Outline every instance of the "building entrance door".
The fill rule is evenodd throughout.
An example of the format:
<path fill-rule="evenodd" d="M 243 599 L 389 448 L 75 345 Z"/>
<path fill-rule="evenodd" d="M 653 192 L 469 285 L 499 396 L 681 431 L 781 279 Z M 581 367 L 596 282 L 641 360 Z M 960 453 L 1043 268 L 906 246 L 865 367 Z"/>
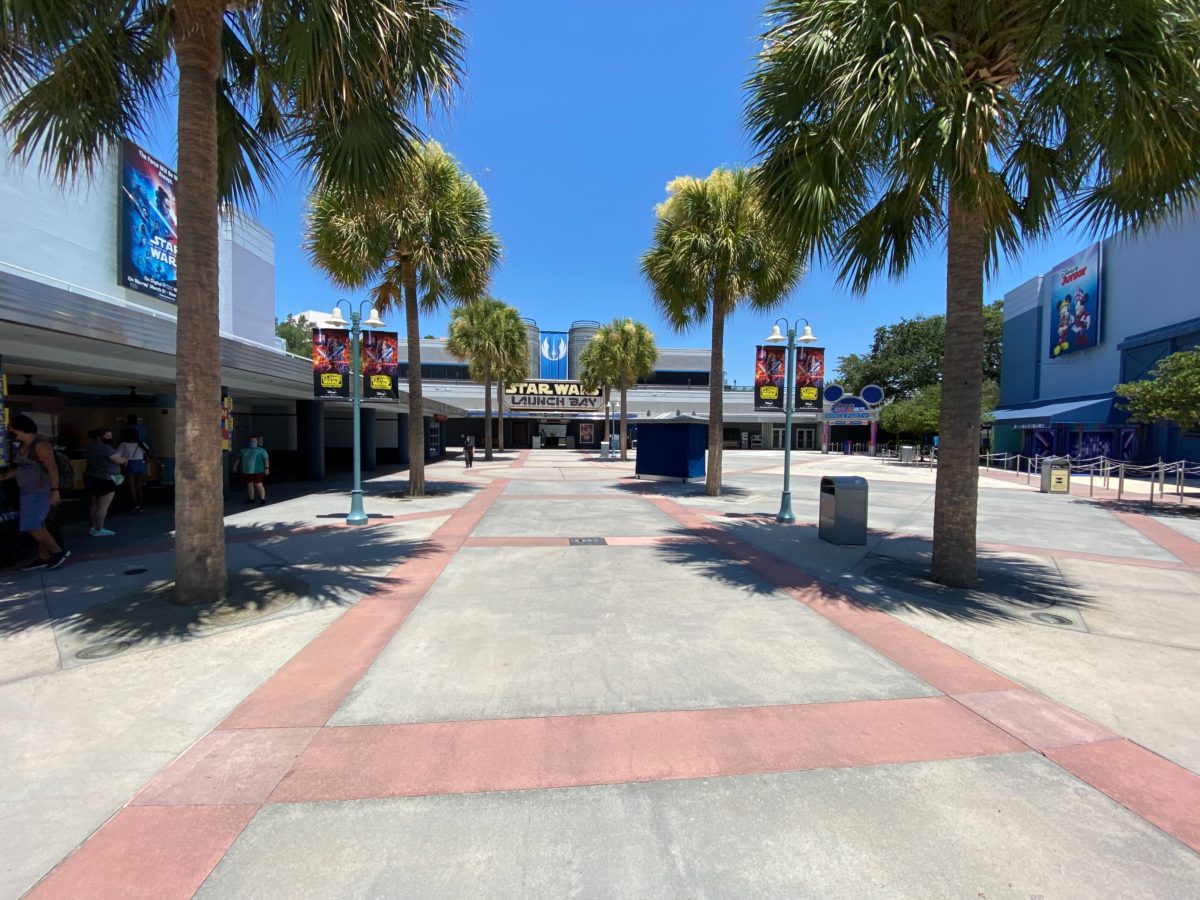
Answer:
<path fill-rule="evenodd" d="M 793 426 L 794 431 L 793 438 L 793 449 L 810 451 L 816 449 L 816 428 L 812 426 Z"/>

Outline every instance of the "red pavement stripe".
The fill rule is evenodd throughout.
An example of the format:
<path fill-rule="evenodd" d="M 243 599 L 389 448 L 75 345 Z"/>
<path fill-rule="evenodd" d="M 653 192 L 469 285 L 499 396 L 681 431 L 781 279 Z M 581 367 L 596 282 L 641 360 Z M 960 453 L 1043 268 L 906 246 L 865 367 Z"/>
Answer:
<path fill-rule="evenodd" d="M 125 807 L 45 878 L 27 896 L 33 900 L 109 900 L 189 898 L 196 892 L 256 813 L 259 805 L 229 806 Z"/>
<path fill-rule="evenodd" d="M 568 501 L 573 503 L 597 501 L 630 500 L 642 500 L 640 496 L 632 496 L 626 493 L 601 494 L 591 493 L 587 494 L 573 493 L 547 493 L 543 494 L 521 493 L 508 493 L 503 497 L 503 501 Z"/>
<path fill-rule="evenodd" d="M 473 536 L 466 539 L 463 547 L 557 547 L 570 545 L 570 538 L 550 536 Z M 701 539 L 696 537 L 669 535 L 647 535 L 643 536 L 601 536 L 608 546 L 655 546 L 694 542 Z"/>
<path fill-rule="evenodd" d="M 536 547 L 569 546 L 569 538 L 565 537 L 539 536 L 515 536 L 511 537 L 497 536 L 473 536 L 466 539 L 464 547 Z"/>
<path fill-rule="evenodd" d="M 365 597 L 317 636 L 242 703 L 218 727 L 222 729 L 319 726 L 324 724 L 402 625 L 415 606 L 434 583 L 508 483 L 498 478 L 450 517 L 427 542 L 428 554 L 407 560 L 386 577 L 384 587 Z"/>
<path fill-rule="evenodd" d="M 572 716 L 422 724 L 331 727 L 322 729 L 272 794 L 269 802 L 322 801 L 581 786 L 910 762 L 1012 753 L 1028 749 L 1024 745 L 945 697 L 790 706 Z"/>
<path fill-rule="evenodd" d="M 1082 744 L 1113 740 L 1119 736 L 1102 726 L 1038 693 L 1025 689 L 1004 691 L 981 692 L 955 695 L 954 699 L 1031 747 L 1041 751 Z"/>
<path fill-rule="evenodd" d="M 531 451 L 527 449 L 520 452 L 515 460 L 511 464 L 508 468 L 520 468 L 524 467 L 530 455 Z"/>
<path fill-rule="evenodd" d="M 1046 756 L 1070 772 L 1196 851 L 1200 853 L 1200 777 L 1193 773 L 1127 740 L 1122 739 L 1062 748 L 1045 752 Z"/>
<path fill-rule="evenodd" d="M 1148 516 L 1132 513 L 1109 510 L 1115 517 L 1124 524 L 1137 531 L 1163 549 L 1175 556 L 1183 562 L 1192 566 L 1200 566 L 1200 543 Z"/>
<path fill-rule="evenodd" d="M 1018 687 L 1016 683 L 973 659 L 885 613 L 863 607 L 841 592 L 821 585 L 816 579 L 789 564 L 711 524 L 702 513 L 685 508 L 666 498 L 646 498 L 682 525 L 790 594 L 795 598 L 931 685 L 947 694 L 1012 689 Z"/>

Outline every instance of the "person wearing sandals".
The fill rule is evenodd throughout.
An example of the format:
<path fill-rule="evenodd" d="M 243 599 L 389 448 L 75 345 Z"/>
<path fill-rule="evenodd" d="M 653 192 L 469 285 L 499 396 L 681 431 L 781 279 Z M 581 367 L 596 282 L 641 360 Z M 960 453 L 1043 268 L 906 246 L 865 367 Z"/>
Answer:
<path fill-rule="evenodd" d="M 84 475 L 84 484 L 91 501 L 90 505 L 91 537 L 111 537 L 115 532 L 105 528 L 105 520 L 116 489 L 124 479 L 119 468 L 128 461 L 111 446 L 112 434 L 111 429 L 96 429 L 88 433 L 90 439 L 86 451 L 86 465 Z"/>
<path fill-rule="evenodd" d="M 58 470 L 50 440 L 37 433 L 37 425 L 29 416 L 19 414 L 12 417 L 9 426 L 13 436 L 20 445 L 13 458 L 15 467 L 0 474 L 0 479 L 16 478 L 20 494 L 19 530 L 29 535 L 37 547 L 37 558 L 22 568 L 28 570 L 44 568 L 56 569 L 63 564 L 70 553 L 57 542 L 47 527 L 50 512 L 60 501 Z"/>
<path fill-rule="evenodd" d="M 144 503 L 144 488 L 148 472 L 149 448 L 136 428 L 130 427 L 124 431 L 122 443 L 117 446 L 117 453 L 126 459 L 125 474 L 134 512 L 141 511 Z"/>

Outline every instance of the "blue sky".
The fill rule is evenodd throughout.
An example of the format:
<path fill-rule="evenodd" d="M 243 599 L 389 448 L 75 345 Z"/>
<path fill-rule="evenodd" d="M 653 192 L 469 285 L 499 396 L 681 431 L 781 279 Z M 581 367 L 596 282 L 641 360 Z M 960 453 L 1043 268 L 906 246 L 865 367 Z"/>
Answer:
<path fill-rule="evenodd" d="M 653 206 L 664 198 L 666 183 L 679 174 L 705 175 L 715 167 L 752 162 L 752 149 L 741 124 L 745 80 L 751 72 L 764 0 L 615 0 L 602 4 L 539 0 L 477 0 L 468 3 L 463 24 L 469 43 L 465 91 L 448 115 L 439 117 L 429 129 L 482 185 L 491 202 L 493 223 L 504 244 L 504 260 L 494 279 L 493 292 L 547 329 L 567 328 L 573 320 L 630 316 L 648 322 L 662 346 L 708 346 L 707 325 L 683 335 L 672 332 L 658 315 L 638 271 L 638 257 L 648 247 L 654 223 Z M 807 317 L 830 358 L 867 349 L 876 326 L 944 309 L 944 254 L 934 251 L 899 282 L 882 281 L 864 297 L 850 296 L 823 267 L 811 270 L 780 314 Z M 274 198 L 265 199 L 255 214 L 276 236 L 277 314 L 330 307 L 342 295 L 301 253 L 305 183 L 297 177 L 277 184 Z M 986 288 L 989 299 L 1046 270 L 1085 244 L 1087 239 L 1063 234 L 1003 264 Z M 726 325 L 726 370 L 741 385 L 752 377 L 754 347 L 768 333 L 774 317 L 738 313 Z M 421 332 L 444 335 L 447 314 L 428 317 Z M 391 314 L 388 323 L 402 327 L 401 315 Z"/>

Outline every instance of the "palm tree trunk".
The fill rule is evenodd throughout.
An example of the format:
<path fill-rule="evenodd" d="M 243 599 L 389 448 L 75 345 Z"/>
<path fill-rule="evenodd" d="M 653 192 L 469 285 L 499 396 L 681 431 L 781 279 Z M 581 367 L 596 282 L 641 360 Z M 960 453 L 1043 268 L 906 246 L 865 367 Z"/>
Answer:
<path fill-rule="evenodd" d="M 497 450 L 503 453 L 505 448 L 504 441 L 504 409 L 503 400 L 504 382 L 499 380 L 496 384 L 496 398 L 498 426 L 497 437 Z"/>
<path fill-rule="evenodd" d="M 604 443 L 608 445 L 609 441 L 610 419 L 609 415 L 610 403 L 610 388 L 606 384 L 603 388 L 604 412 Z"/>
<path fill-rule="evenodd" d="M 425 445 L 420 343 L 419 311 L 415 265 L 406 259 L 402 264 L 402 285 L 404 297 L 407 335 L 408 377 L 408 401 L 409 497 L 425 497 L 425 467 L 424 463 Z"/>
<path fill-rule="evenodd" d="M 712 341 L 710 365 L 710 389 L 706 491 L 707 496 L 720 496 L 722 487 L 723 419 L 723 349 L 724 293 L 719 287 L 714 293 L 712 309 Z"/>
<path fill-rule="evenodd" d="M 620 424 L 620 461 L 626 461 L 628 457 L 627 424 L 627 389 L 622 386 L 620 390 L 620 401 L 621 405 Z"/>
<path fill-rule="evenodd" d="M 216 423 L 221 400 L 221 374 L 219 344 L 218 225 L 216 82 L 220 64 L 223 4 L 214 0 L 180 0 L 176 4 L 175 43 L 179 77 L 178 120 L 178 278 L 176 348 L 177 393 L 175 526 L 176 530 L 176 601 L 187 605 L 223 601 L 227 582 L 224 541 L 222 456 L 221 439 Z"/>
<path fill-rule="evenodd" d="M 984 218 L 979 210 L 965 207 L 951 197 L 947 237 L 947 310 L 933 537 L 933 580 L 955 587 L 973 587 L 977 577 L 976 535 L 983 348 L 983 278 L 987 239 Z"/>
<path fill-rule="evenodd" d="M 492 402 L 490 368 L 485 366 L 484 377 L 485 396 L 484 423 L 484 461 L 493 461 L 492 443 L 493 439 Z"/>

